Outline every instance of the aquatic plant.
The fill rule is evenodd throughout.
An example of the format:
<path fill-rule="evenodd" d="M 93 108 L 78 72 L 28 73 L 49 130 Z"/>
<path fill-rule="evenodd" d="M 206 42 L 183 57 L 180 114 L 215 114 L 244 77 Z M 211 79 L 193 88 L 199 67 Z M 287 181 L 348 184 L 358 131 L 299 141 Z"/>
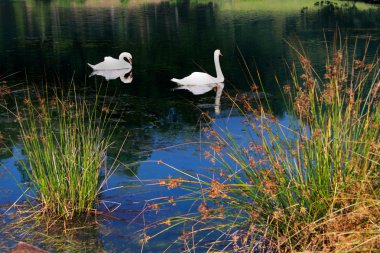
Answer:
<path fill-rule="evenodd" d="M 73 89 L 66 94 L 55 89 L 49 94 L 48 89 L 42 92 L 36 88 L 27 90 L 22 103 L 16 101 L 16 110 L 13 114 L 17 120 L 20 130 L 20 136 L 27 161 L 22 162 L 22 167 L 30 182 L 29 187 L 34 193 L 30 202 L 34 204 L 33 209 L 45 215 L 60 219 L 68 220 L 83 214 L 94 212 L 96 207 L 99 192 L 113 172 L 112 168 L 105 168 L 107 151 L 111 144 L 112 129 L 109 125 L 109 120 L 113 110 L 100 100 L 98 95 L 92 98 L 89 104 L 85 96 L 81 96 Z"/>
<path fill-rule="evenodd" d="M 54 222 L 41 219 L 15 220 L 14 222 L 5 224 L 0 228 L 0 232 L 2 237 L 2 241 L 25 242 L 36 246 L 49 252 L 102 252 L 106 252 L 101 235 L 104 229 L 101 229 L 100 224 L 103 220 L 104 217 L 84 215 L 71 220 L 59 220 L 55 219 Z M 10 252 L 14 246 L 10 248 L 13 245 L 7 244 L 2 247 L 0 246 L 2 252 Z M 48 222 L 48 232 L 46 225 Z M 31 252 L 29 251 L 21 251 L 24 252 Z"/>
<path fill-rule="evenodd" d="M 202 249 L 209 251 L 263 252 L 324 251 L 379 251 L 380 227 L 379 171 L 380 157 L 380 108 L 378 104 L 380 97 L 380 72 L 378 56 L 366 55 L 369 41 L 362 52 L 357 52 L 358 48 L 350 50 L 346 43 L 336 38 L 334 44 L 326 47 L 326 71 L 322 77 L 313 67 L 311 61 L 304 52 L 291 45 L 299 61 L 290 65 L 291 81 L 283 87 L 283 96 L 288 106 L 288 117 L 284 121 L 272 115 L 268 100 L 245 100 L 238 102 L 231 98 L 233 105 L 243 116 L 242 126 L 244 130 L 239 138 L 228 126 L 217 125 L 211 115 L 203 114 L 206 122 L 210 125 L 202 130 L 212 144 L 204 153 L 205 158 L 215 164 L 213 176 L 184 174 L 185 179 L 169 178 L 158 182 L 169 189 L 181 187 L 190 193 L 175 199 L 168 197 L 167 203 L 190 201 L 194 202 L 186 215 L 167 218 L 158 225 L 167 226 L 156 234 L 144 235 L 143 243 L 176 226 L 184 226 L 183 233 L 177 240 L 184 243 L 186 252 Z M 261 86 L 253 81 L 252 91 L 257 93 Z M 154 203 L 151 208 L 158 211 L 162 203 Z"/>

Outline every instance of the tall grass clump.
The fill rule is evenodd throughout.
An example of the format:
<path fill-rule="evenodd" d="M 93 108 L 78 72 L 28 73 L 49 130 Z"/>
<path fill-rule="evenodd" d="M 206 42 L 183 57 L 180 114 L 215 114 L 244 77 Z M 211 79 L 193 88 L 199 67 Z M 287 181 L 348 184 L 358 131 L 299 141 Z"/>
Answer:
<path fill-rule="evenodd" d="M 35 89 L 29 89 L 22 103 L 17 102 L 15 115 L 19 126 L 22 144 L 27 160 L 22 166 L 30 181 L 30 187 L 34 192 L 33 196 L 38 203 L 35 207 L 39 212 L 55 218 L 68 220 L 83 214 L 89 213 L 95 210 L 100 189 L 108 178 L 109 172 L 101 173 L 105 166 L 107 150 L 111 143 L 112 128 L 108 126 L 111 113 L 104 105 L 97 94 L 89 103 L 84 96 L 80 96 L 74 89 L 66 94 L 55 89 L 50 95 L 47 89 L 42 93 Z"/>
<path fill-rule="evenodd" d="M 287 115 L 284 120 L 274 116 L 267 100 L 246 100 L 239 102 L 232 100 L 234 108 L 243 116 L 242 124 L 243 132 L 237 134 L 226 126 L 217 125 L 208 114 L 203 114 L 210 125 L 202 130 L 212 143 L 203 155 L 214 164 L 216 169 L 212 176 L 194 175 L 173 186 L 173 177 L 159 183 L 169 188 L 182 187 L 190 191 L 187 196 L 177 197 L 176 201 L 194 201 L 188 213 L 179 217 L 172 217 L 162 222 L 162 226 L 168 225 L 164 230 L 180 225 L 184 227 L 183 234 L 177 240 L 186 242 L 185 252 L 203 248 L 208 251 L 262 252 L 326 251 L 331 252 L 373 251 L 380 250 L 380 200 L 379 196 L 380 148 L 380 75 L 378 55 L 367 55 L 368 42 L 360 53 L 355 41 L 355 49 L 349 49 L 347 40 L 340 42 L 337 37 L 334 43 L 326 46 L 326 64 L 324 73 L 319 73 L 314 69 L 311 61 L 303 51 L 293 48 L 298 61 L 290 65 L 290 81 L 281 88 L 287 109 Z M 255 93 L 259 85 L 254 84 L 252 88 Z M 149 239 L 159 234 L 144 236 Z M 169 203 L 174 201 L 169 197 Z"/>

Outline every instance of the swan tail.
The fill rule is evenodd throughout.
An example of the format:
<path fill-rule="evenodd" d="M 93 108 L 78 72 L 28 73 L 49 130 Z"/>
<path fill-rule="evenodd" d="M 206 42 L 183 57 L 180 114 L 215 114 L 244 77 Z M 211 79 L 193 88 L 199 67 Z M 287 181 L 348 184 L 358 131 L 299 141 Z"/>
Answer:
<path fill-rule="evenodd" d="M 91 64 L 88 63 L 88 67 L 89 65 L 93 70 L 95 66 Z"/>
<path fill-rule="evenodd" d="M 171 81 L 177 83 L 177 85 L 182 86 L 182 85 L 186 85 L 186 84 L 183 79 L 180 79 L 172 78 Z"/>

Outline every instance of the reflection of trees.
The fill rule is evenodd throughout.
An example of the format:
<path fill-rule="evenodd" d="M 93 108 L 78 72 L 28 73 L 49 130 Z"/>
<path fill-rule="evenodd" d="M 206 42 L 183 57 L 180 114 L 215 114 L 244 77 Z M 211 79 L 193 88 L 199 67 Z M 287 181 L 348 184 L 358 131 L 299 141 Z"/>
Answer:
<path fill-rule="evenodd" d="M 11 116 L 7 116 L 3 114 L 3 115 L 0 116 L 0 132 L 1 136 L 0 143 L 0 159 L 6 159 L 12 156 L 12 151 L 11 153 L 10 149 L 18 139 L 19 132 L 17 123 L 15 122 Z"/>
<path fill-rule="evenodd" d="M 375 27 L 380 21 L 376 9 L 360 10 L 353 5 L 348 7 L 325 5 L 306 8 L 294 6 L 290 9 L 282 10 L 275 4 L 262 4 L 266 1 L 235 1 L 233 5 L 228 1 L 219 1 L 215 4 L 186 1 L 171 2 L 159 1 L 149 4 L 131 0 L 127 5 L 120 4 L 113 8 L 98 4 L 108 2 L 88 1 L 82 5 L 72 5 L 73 1 L 62 1 L 1 1 L 0 22 L 2 29 L 0 40 L 0 53 L 4 61 L 0 61 L 0 71 L 4 69 L 11 71 L 26 69 L 40 76 L 44 73 L 56 73 L 63 82 L 70 80 L 75 70 L 78 85 L 83 82 L 83 77 L 88 75 L 86 63 L 101 59 L 106 55 L 117 55 L 122 51 L 130 51 L 134 57 L 134 83 L 129 87 L 121 87 L 116 84 L 119 95 L 130 94 L 141 100 L 130 104 L 127 99 L 119 103 L 127 117 L 128 127 L 143 128 L 161 121 L 173 106 L 181 117 L 181 124 L 196 124 L 198 112 L 190 106 L 185 106 L 177 100 L 182 94 L 174 98 L 171 90 L 174 86 L 169 80 L 174 76 L 184 76 L 200 67 L 211 73 L 215 72 L 212 60 L 212 53 L 216 47 L 222 49 L 221 64 L 227 80 L 225 90 L 233 92 L 232 85 L 240 90 L 247 91 L 251 81 L 235 46 L 240 48 L 252 74 L 259 71 L 266 91 L 274 95 L 278 94 L 278 88 L 274 80 L 274 75 L 278 76 L 280 81 L 284 81 L 287 72 L 282 61 L 291 58 L 288 47 L 282 40 L 296 34 L 303 43 L 311 58 L 319 63 L 322 72 L 324 64 L 324 48 L 322 40 L 323 28 L 335 30 L 336 24 L 344 31 L 355 34 L 361 33 L 360 29 Z M 281 115 L 283 108 L 280 101 L 274 99 L 272 108 Z M 188 95 L 189 100 L 195 101 L 199 99 Z M 170 130 L 159 124 L 161 131 Z M 23 82 L 26 77 L 19 75 Z M 148 104 L 146 98 L 152 99 Z"/>
<path fill-rule="evenodd" d="M 10 2 L 2 3 L 0 14 L 2 29 L 13 37 L 15 41 L 9 41 L 6 37 L 1 38 L 0 47 L 5 54 L 6 62 L 0 63 L 0 68 L 19 70 L 25 68 L 36 73 L 42 73 L 45 66 L 47 74 L 56 72 L 61 78 L 70 79 L 74 70 L 81 82 L 84 76 L 83 71 L 87 71 L 85 62 L 100 59 L 105 55 L 116 55 L 122 51 L 131 51 L 134 56 L 134 70 L 138 84 L 133 90 L 133 95 L 152 97 L 169 96 L 168 91 L 171 87 L 170 79 L 174 74 L 180 76 L 198 68 L 194 62 L 210 73 L 214 71 L 210 56 L 215 48 L 220 48 L 225 56 L 221 60 L 222 66 L 228 80 L 240 89 L 247 88 L 249 82 L 244 79 L 241 69 L 236 60 L 236 45 L 240 47 L 249 64 L 251 71 L 255 72 L 257 67 L 269 92 L 276 93 L 276 87 L 273 83 L 273 74 L 283 75 L 283 60 L 288 54 L 288 49 L 282 39 L 297 33 L 301 38 L 314 42 L 322 37 L 322 28 L 335 28 L 337 22 L 342 29 L 355 27 L 362 28 L 376 27 L 379 20 L 376 9 L 360 10 L 354 7 L 313 6 L 314 1 L 306 1 L 312 7 L 301 10 L 306 3 L 298 7 L 291 1 L 290 9 L 281 10 L 279 4 L 262 4 L 266 1 L 236 1 L 233 5 L 228 1 L 219 1 L 215 4 L 186 1 L 180 1 L 176 4 L 164 1 L 152 1 L 151 5 L 146 2 L 131 1 L 127 4 L 112 5 L 108 3 L 88 0 L 85 4 L 70 5 L 74 1 L 42 1 Z"/>
<path fill-rule="evenodd" d="M 170 90 L 175 86 L 169 80 L 174 76 L 183 76 L 202 67 L 206 72 L 215 73 L 211 54 L 217 47 L 222 50 L 221 64 L 227 80 L 225 90 L 234 93 L 233 86 L 242 91 L 247 91 L 251 81 L 238 52 L 236 46 L 241 49 L 251 73 L 259 72 L 266 91 L 274 95 L 272 107 L 279 115 L 284 111 L 280 101 L 275 99 L 279 87 L 275 84 L 274 75 L 283 83 L 287 77 L 283 59 L 291 59 L 288 46 L 283 42 L 283 38 L 288 38 L 296 34 L 303 43 L 311 58 L 317 62 L 323 71 L 324 61 L 323 28 L 335 30 L 337 23 L 341 30 L 352 34 L 360 34 L 362 28 L 375 28 L 380 21 L 377 9 L 359 9 L 352 5 L 348 7 L 324 5 L 314 7 L 314 1 L 305 1 L 301 6 L 293 1 L 285 9 L 275 1 L 236 1 L 218 1 L 211 4 L 207 1 L 143 1 L 132 0 L 121 4 L 119 0 L 109 1 L 96 1 L 88 0 L 83 4 L 71 0 L 55 1 L 39 1 L 0 1 L 0 24 L 2 28 L 0 35 L 0 55 L 4 60 L 0 62 L 0 70 L 14 71 L 26 68 L 28 72 L 36 75 L 37 83 L 41 83 L 40 75 L 57 75 L 64 82 L 71 80 L 74 71 L 77 85 L 83 83 L 83 77 L 89 75 L 86 63 L 101 59 L 106 55 L 117 55 L 123 51 L 130 51 L 134 57 L 134 81 L 130 87 L 120 87 L 119 83 L 111 83 L 120 96 L 127 94 L 143 99 L 134 104 L 124 100 L 120 105 L 128 114 L 128 127 L 144 128 L 154 122 L 161 122 L 172 106 L 176 109 L 176 113 L 180 115 L 182 124 L 192 125 L 196 123 L 198 113 L 190 106 L 185 106 L 180 101 L 180 96 Z M 189 100 L 195 101 L 199 99 L 188 95 Z M 159 129 L 165 132 L 165 126 L 159 125 Z M 147 99 L 152 99 L 151 104 L 147 107 Z M 25 77 L 20 75 L 23 82 Z"/>

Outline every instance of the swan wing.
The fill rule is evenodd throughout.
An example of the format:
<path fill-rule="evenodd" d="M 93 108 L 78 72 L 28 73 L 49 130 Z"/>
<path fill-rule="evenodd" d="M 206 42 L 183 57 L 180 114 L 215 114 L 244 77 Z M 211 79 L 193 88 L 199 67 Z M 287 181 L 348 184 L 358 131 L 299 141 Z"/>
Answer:
<path fill-rule="evenodd" d="M 132 68 L 132 66 L 127 62 L 123 60 L 116 59 L 109 56 L 105 56 L 107 57 L 104 57 L 104 61 L 97 64 L 90 66 L 95 70 L 116 70 L 127 69 L 131 70 Z"/>
<path fill-rule="evenodd" d="M 104 58 L 104 62 L 108 62 L 117 61 L 119 60 L 109 56 L 105 56 Z"/>
<path fill-rule="evenodd" d="M 114 66 L 118 66 L 124 64 L 122 63 L 127 63 L 123 60 L 115 59 L 115 58 L 108 56 L 104 57 L 104 59 L 103 64 L 111 67 Z"/>

